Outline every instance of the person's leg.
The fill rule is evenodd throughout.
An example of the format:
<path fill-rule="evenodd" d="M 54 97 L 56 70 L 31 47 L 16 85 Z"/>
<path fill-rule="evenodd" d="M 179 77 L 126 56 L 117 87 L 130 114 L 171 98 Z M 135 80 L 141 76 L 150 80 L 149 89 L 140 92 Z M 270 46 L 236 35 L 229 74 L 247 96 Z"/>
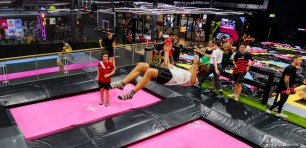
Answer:
<path fill-rule="evenodd" d="M 109 104 L 109 99 L 110 95 L 109 94 L 109 90 L 106 89 L 106 101 L 105 106 L 106 108 Z"/>
<path fill-rule="evenodd" d="M 306 100 L 306 93 L 304 91 L 300 91 L 299 95 L 302 99 Z"/>
<path fill-rule="evenodd" d="M 136 67 L 123 79 L 123 81 L 116 83 L 111 85 L 111 88 L 116 88 L 123 89 L 126 83 L 127 84 L 129 83 L 139 76 L 140 73 L 145 73 L 149 68 L 149 64 L 140 62 L 141 63 L 138 63 Z"/>
<path fill-rule="evenodd" d="M 162 60 L 161 55 L 162 57 L 161 51 L 158 55 L 158 60 L 160 65 L 161 63 L 161 58 Z"/>
<path fill-rule="evenodd" d="M 237 87 L 238 85 L 237 89 L 237 93 L 236 98 L 239 98 L 240 95 L 242 90 L 242 83 L 238 83 Z"/>
<path fill-rule="evenodd" d="M 174 60 L 172 55 L 169 59 L 171 64 L 174 65 Z"/>
<path fill-rule="evenodd" d="M 141 89 L 146 86 L 151 79 L 152 78 L 156 78 L 158 75 L 158 70 L 153 68 L 149 68 L 145 73 L 144 75 L 136 85 L 131 91 L 125 94 L 123 94 L 117 97 L 122 100 L 131 99 L 135 93 L 139 91 Z"/>
<path fill-rule="evenodd" d="M 278 112 L 280 114 L 282 110 L 283 106 L 287 100 L 289 96 L 287 94 L 283 94 L 282 92 L 279 103 Z"/>
<path fill-rule="evenodd" d="M 236 96 L 235 95 L 236 99 L 235 97 L 236 101 L 239 97 L 241 93 L 242 89 L 243 81 L 245 74 L 243 74 L 239 73 L 237 77 L 237 83 Z"/>
<path fill-rule="evenodd" d="M 217 75 L 214 70 L 214 76 L 216 89 L 219 91 L 218 97 L 221 98 L 219 97 L 223 97 L 222 88 L 221 80 L 220 79 L 220 75 Z M 221 68 L 222 70 L 221 65 L 218 65 L 217 70 L 218 68 L 219 72 L 221 72 Z"/>
<path fill-rule="evenodd" d="M 150 52 L 150 60 L 149 64 L 152 64 L 153 60 L 153 50 L 148 51 Z"/>
<path fill-rule="evenodd" d="M 104 102 L 104 89 L 103 86 L 100 90 L 100 103 L 98 104 L 102 105 Z"/>

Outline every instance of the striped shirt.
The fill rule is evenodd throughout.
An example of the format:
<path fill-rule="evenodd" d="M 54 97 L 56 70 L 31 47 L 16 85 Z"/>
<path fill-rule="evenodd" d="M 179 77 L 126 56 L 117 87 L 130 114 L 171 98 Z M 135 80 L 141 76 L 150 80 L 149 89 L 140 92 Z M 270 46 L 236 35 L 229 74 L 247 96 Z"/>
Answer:
<path fill-rule="evenodd" d="M 234 68 L 233 73 L 233 74 L 242 73 L 246 73 L 246 69 L 248 65 L 249 60 L 253 61 L 254 60 L 255 60 L 253 56 L 249 52 L 241 53 L 239 51 L 234 53 L 235 54 L 234 57 L 235 64 L 237 65 L 237 68 Z"/>

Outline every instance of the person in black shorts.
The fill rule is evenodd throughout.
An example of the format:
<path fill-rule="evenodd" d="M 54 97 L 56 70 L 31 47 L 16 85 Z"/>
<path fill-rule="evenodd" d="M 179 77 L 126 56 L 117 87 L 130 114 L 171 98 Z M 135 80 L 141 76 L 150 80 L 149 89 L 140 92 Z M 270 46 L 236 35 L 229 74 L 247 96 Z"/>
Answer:
<path fill-rule="evenodd" d="M 154 43 L 155 47 L 154 58 L 155 60 L 157 57 L 159 64 L 161 64 L 161 58 L 163 50 L 163 45 L 164 47 L 165 40 L 163 36 L 163 32 L 161 30 L 160 32 L 159 30 L 158 35 L 155 39 Z"/>
<path fill-rule="evenodd" d="M 139 80 L 135 87 L 129 92 L 125 94 L 119 95 L 118 98 L 122 100 L 131 99 L 136 92 L 137 92 L 145 86 L 146 86 L 151 79 L 155 81 L 160 84 L 169 85 L 179 85 L 186 86 L 195 84 L 197 81 L 197 76 L 201 76 L 205 74 L 205 69 L 204 65 L 199 65 L 199 56 L 195 54 L 195 59 L 193 64 L 189 70 L 187 70 L 180 68 L 174 66 L 170 64 L 167 68 L 159 67 L 145 63 L 140 62 L 137 65 L 123 80 L 117 83 L 111 85 L 111 88 L 116 88 L 123 89 L 125 85 L 129 83 L 135 79 L 142 73 L 144 73 L 143 77 Z"/>
<path fill-rule="evenodd" d="M 111 80 L 111 76 L 115 73 L 115 69 L 113 65 L 114 64 L 109 61 L 108 60 L 108 54 L 107 52 L 103 52 L 102 55 L 102 60 L 99 62 L 98 67 L 96 80 L 98 80 L 99 87 L 100 91 L 100 98 L 101 100 L 99 104 L 102 105 L 104 102 L 104 89 L 106 93 L 106 101 L 105 106 L 106 108 L 109 104 L 109 92 Z"/>
<path fill-rule="evenodd" d="M 297 69 L 296 67 L 300 66 L 302 62 L 302 56 L 300 55 L 295 55 L 292 59 L 292 63 L 283 70 L 282 76 L 278 84 L 276 91 L 276 93 L 280 94 L 280 99 L 279 101 L 275 101 L 272 106 L 268 109 L 266 111 L 267 113 L 271 113 L 271 112 L 274 108 L 278 106 L 278 112 L 276 115 L 276 116 L 283 117 L 289 117 L 281 112 L 283 107 L 289 96 L 291 94 L 295 93 L 296 81 L 296 73 Z M 278 96 L 277 94 L 276 96 Z"/>
<path fill-rule="evenodd" d="M 99 40 L 100 46 L 100 48 L 104 48 L 105 48 L 105 49 L 109 54 L 109 61 L 113 63 L 116 68 L 115 63 L 114 52 L 114 48 L 113 48 L 115 44 L 115 39 L 113 37 L 111 32 L 108 32 L 107 34 L 107 38 L 103 39 L 103 42 L 101 39 Z M 104 47 L 103 46 L 102 42 L 103 44 L 104 42 Z"/>
<path fill-rule="evenodd" d="M 246 44 L 244 43 L 243 42 L 240 46 L 240 50 L 232 54 L 234 67 L 233 72 L 234 90 L 234 94 L 228 95 L 229 97 L 233 97 L 237 102 L 241 93 L 242 87 L 242 83 L 244 79 L 244 77 L 249 70 L 252 65 L 257 61 L 255 59 L 250 52 L 246 52 Z M 252 62 L 249 64 L 250 59 Z"/>

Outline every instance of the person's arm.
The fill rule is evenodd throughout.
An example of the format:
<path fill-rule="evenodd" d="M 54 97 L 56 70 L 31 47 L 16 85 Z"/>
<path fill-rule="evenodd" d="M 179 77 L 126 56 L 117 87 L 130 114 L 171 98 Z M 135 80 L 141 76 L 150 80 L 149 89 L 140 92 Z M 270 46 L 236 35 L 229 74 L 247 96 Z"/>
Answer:
<path fill-rule="evenodd" d="M 217 75 L 220 75 L 220 73 L 217 66 L 218 66 L 217 63 L 218 65 L 217 60 L 217 59 L 216 55 L 212 55 L 214 56 L 212 57 L 214 62 L 215 72 Z"/>
<path fill-rule="evenodd" d="M 190 66 L 192 66 L 191 71 L 191 78 L 190 82 L 193 84 L 196 84 L 198 70 L 199 58 L 199 56 L 197 55 L 194 56 L 195 59 L 193 63 L 194 64 Z"/>
<path fill-rule="evenodd" d="M 251 66 L 255 64 L 256 60 L 257 59 L 253 59 L 251 63 L 247 66 L 246 71 L 247 72 L 248 72 Z"/>
<path fill-rule="evenodd" d="M 116 46 L 116 40 L 114 38 L 114 42 L 113 40 L 112 45 L 113 47 Z"/>
<path fill-rule="evenodd" d="M 99 42 L 100 48 L 103 48 L 102 41 L 102 39 L 99 39 Z"/>
<path fill-rule="evenodd" d="M 99 74 L 100 76 L 99 70 L 98 68 L 97 73 L 97 75 L 95 80 L 99 80 Z"/>
<path fill-rule="evenodd" d="M 289 95 L 290 93 L 290 89 L 289 82 L 290 76 L 289 75 L 285 75 L 284 80 L 285 85 L 287 89 L 286 90 L 286 94 Z"/>

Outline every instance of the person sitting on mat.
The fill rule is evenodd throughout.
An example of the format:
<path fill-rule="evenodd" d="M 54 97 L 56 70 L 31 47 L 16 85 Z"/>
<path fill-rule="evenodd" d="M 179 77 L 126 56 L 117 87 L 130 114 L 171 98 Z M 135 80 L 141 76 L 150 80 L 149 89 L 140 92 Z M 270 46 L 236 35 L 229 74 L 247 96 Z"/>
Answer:
<path fill-rule="evenodd" d="M 98 80 L 99 87 L 100 91 L 100 98 L 101 100 L 99 104 L 102 105 L 103 105 L 104 101 L 104 89 L 106 93 L 106 101 L 105 106 L 106 108 L 109 104 L 109 92 L 111 80 L 111 76 L 115 73 L 115 69 L 113 63 L 109 61 L 108 52 L 106 51 L 102 53 L 102 61 L 99 62 L 98 67 L 96 80 Z"/>
<path fill-rule="evenodd" d="M 304 78 L 303 83 L 304 85 L 297 88 L 295 88 L 295 92 L 300 92 L 298 93 L 299 95 L 302 99 L 306 100 L 306 78 Z"/>
<path fill-rule="evenodd" d="M 296 83 L 295 78 L 296 80 L 296 73 L 297 69 L 296 67 L 301 65 L 302 61 L 302 56 L 300 55 L 294 55 L 292 59 L 292 63 L 283 70 L 282 76 L 278 84 L 277 88 L 276 93 L 281 95 L 279 101 L 274 101 L 273 105 L 268 109 L 266 111 L 267 113 L 271 113 L 274 108 L 278 106 L 278 114 L 277 112 L 276 116 L 287 118 L 288 116 L 283 114 L 282 111 L 283 106 L 287 100 L 290 94 L 295 93 L 294 91 Z M 276 95 L 276 100 L 278 97 L 278 95 Z"/>
<path fill-rule="evenodd" d="M 191 66 L 189 70 L 187 70 L 180 68 L 176 67 L 173 65 L 169 64 L 167 68 L 159 67 L 145 63 L 140 62 L 137 65 L 122 81 L 111 85 L 111 88 L 116 88 L 123 89 L 125 85 L 129 83 L 135 79 L 142 73 L 144 73 L 144 75 L 132 90 L 128 93 L 119 95 L 118 98 L 122 100 L 131 99 L 135 93 L 139 91 L 141 89 L 146 86 L 151 79 L 156 81 L 157 83 L 167 85 L 177 85 L 186 86 L 196 84 L 197 80 L 197 76 L 201 76 L 206 73 L 205 72 L 204 65 L 200 64 L 198 55 L 193 56 L 195 59 L 192 66 Z"/>

